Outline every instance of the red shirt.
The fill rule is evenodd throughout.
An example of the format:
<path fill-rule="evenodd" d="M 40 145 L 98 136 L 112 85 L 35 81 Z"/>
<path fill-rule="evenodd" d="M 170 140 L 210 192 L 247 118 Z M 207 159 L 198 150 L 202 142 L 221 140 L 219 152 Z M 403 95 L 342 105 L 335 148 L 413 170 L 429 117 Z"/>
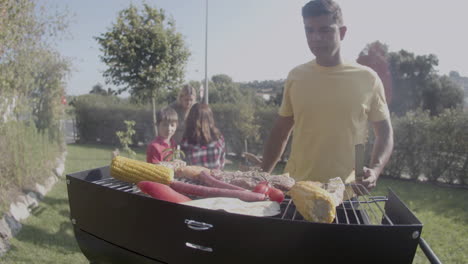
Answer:
<path fill-rule="evenodd" d="M 174 140 L 172 138 L 170 141 L 170 145 L 166 143 L 162 137 L 158 136 L 148 145 L 146 155 L 147 153 L 147 162 L 150 163 L 158 163 L 166 158 L 171 155 L 171 152 L 167 152 L 163 153 L 164 150 L 170 148 L 175 149 L 177 146 Z"/>

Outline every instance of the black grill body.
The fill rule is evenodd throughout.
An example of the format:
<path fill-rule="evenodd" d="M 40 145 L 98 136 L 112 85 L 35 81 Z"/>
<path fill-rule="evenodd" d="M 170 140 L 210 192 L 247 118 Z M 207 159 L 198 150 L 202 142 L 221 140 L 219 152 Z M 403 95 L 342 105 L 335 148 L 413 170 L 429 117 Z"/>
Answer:
<path fill-rule="evenodd" d="M 76 238 L 83 253 L 93 263 L 133 264 L 140 263 L 243 263 L 282 263 L 412 263 L 422 229 L 422 224 L 395 194 L 389 189 L 388 199 L 385 203 L 385 212 L 394 224 L 390 226 L 384 219 L 380 225 L 362 224 L 326 224 L 284 219 L 277 217 L 256 217 L 198 208 L 158 200 L 139 194 L 99 185 L 94 182 L 110 177 L 108 166 L 67 175 L 67 184 L 72 221 Z M 360 212 L 359 218 L 365 222 L 366 212 Z"/>

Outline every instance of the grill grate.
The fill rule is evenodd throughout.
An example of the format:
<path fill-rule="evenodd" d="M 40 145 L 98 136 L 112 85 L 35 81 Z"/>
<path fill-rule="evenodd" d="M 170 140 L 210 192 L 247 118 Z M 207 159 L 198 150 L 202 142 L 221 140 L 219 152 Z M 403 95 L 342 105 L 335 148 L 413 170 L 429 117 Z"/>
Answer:
<path fill-rule="evenodd" d="M 336 217 L 333 223 L 336 224 L 347 224 L 370 225 L 382 225 L 382 223 L 389 225 L 394 225 L 379 203 L 387 202 L 387 197 L 383 196 L 372 196 L 366 188 L 359 184 L 351 184 L 354 190 L 357 190 L 363 194 L 350 200 L 344 201 L 341 205 L 337 207 Z M 100 180 L 94 181 L 92 183 L 109 188 L 125 192 L 146 196 L 146 194 L 142 193 L 136 185 L 118 180 L 113 178 L 105 178 Z M 296 209 L 295 205 L 290 197 L 286 197 L 284 201 L 280 204 L 281 210 L 281 214 L 274 217 L 286 220 L 297 221 L 306 221 Z M 198 182 L 189 181 L 184 181 L 196 184 Z M 352 196 L 348 193 L 348 197 Z M 344 191 L 349 192 L 348 189 Z M 381 221 L 385 219 L 387 221 Z"/>
<path fill-rule="evenodd" d="M 393 223 L 383 209 L 380 203 L 384 203 L 387 201 L 387 197 L 383 196 L 372 196 L 364 186 L 357 184 L 345 184 L 352 186 L 354 190 L 361 191 L 362 195 L 356 197 L 351 200 L 347 200 L 337 207 L 336 217 L 333 223 L 336 224 L 347 224 L 370 225 L 382 225 L 384 219 L 386 220 L 388 225 L 393 225 Z M 279 216 L 281 219 L 297 221 L 306 221 L 297 210 L 291 198 L 287 197 L 281 204 L 281 215 Z M 352 196 L 348 193 L 348 197 Z M 346 192 L 349 192 L 347 188 Z"/>

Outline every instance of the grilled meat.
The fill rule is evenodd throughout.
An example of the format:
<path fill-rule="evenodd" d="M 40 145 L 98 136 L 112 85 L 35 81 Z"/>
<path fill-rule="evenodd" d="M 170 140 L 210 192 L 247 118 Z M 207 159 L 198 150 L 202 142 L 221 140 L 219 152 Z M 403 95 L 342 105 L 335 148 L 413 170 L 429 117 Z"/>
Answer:
<path fill-rule="evenodd" d="M 216 170 L 212 170 L 212 176 L 227 183 L 251 190 L 254 189 L 257 184 L 263 181 L 267 181 L 275 187 L 283 191 L 288 191 L 295 184 L 295 180 L 288 175 L 290 174 L 275 175 L 271 175 L 268 173 L 255 170 L 249 171 L 241 171 L 229 172 Z"/>

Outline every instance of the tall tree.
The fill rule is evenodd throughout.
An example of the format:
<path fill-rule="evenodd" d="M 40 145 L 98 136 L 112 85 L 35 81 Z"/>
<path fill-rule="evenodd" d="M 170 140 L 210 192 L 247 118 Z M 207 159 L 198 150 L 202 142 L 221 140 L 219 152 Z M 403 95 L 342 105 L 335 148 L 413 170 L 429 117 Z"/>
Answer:
<path fill-rule="evenodd" d="M 68 25 L 67 12 L 57 10 L 53 16 L 51 10 L 34 0 L 0 0 L 0 116 L 4 114 L 5 108 L 13 107 L 15 112 L 22 117 L 29 117 L 33 119 L 39 131 L 43 132 L 47 130 L 54 133 L 59 128 L 57 124 L 64 107 L 59 103 L 65 92 L 64 78 L 70 73 L 70 61 L 59 54 L 54 48 L 55 39 L 61 36 L 66 30 Z M 57 132 L 57 139 L 62 140 Z"/>
<path fill-rule="evenodd" d="M 461 76 L 459 72 L 455 71 L 450 71 L 449 76 L 450 79 L 456 83 L 461 86 L 464 91 L 464 94 L 465 100 L 468 100 L 468 77 Z"/>
<path fill-rule="evenodd" d="M 438 60 L 437 56 L 433 54 L 425 55 L 416 55 L 403 49 L 398 52 L 393 52 L 389 54 L 389 58 L 394 86 L 394 100 L 390 106 L 391 110 L 400 115 L 417 108 L 421 108 L 430 111 L 431 115 L 436 115 L 446 108 L 454 108 L 459 106 L 463 100 L 460 91 L 460 87 L 455 84 L 444 77 L 439 76 L 435 68 L 438 64 Z"/>
<path fill-rule="evenodd" d="M 239 84 L 235 83 L 229 75 L 223 74 L 216 74 L 218 75 L 213 75 L 209 84 L 210 89 L 209 92 L 209 96 L 211 103 L 236 103 L 241 101 L 242 95 L 239 88 Z"/>
<path fill-rule="evenodd" d="M 118 93 L 128 90 L 131 96 L 143 101 L 147 98 L 151 98 L 153 109 L 153 123 L 156 124 L 156 117 L 155 100 L 160 90 L 174 88 L 181 84 L 183 80 L 185 66 L 190 53 L 185 44 L 182 35 L 176 31 L 174 18 L 167 17 L 164 10 L 153 7 L 143 3 L 142 11 L 133 5 L 119 12 L 116 22 L 109 31 L 95 38 L 101 46 L 101 50 L 104 54 L 100 58 L 108 67 L 104 74 L 108 82 L 120 87 Z"/>
<path fill-rule="evenodd" d="M 453 108 L 457 108 L 463 105 L 463 91 L 460 85 L 456 83 L 447 76 L 442 76 L 439 78 L 437 78 L 429 83 L 425 88 L 422 94 L 423 102 L 422 108 L 430 111 L 431 115 L 438 115 L 442 113 L 444 109 Z"/>
<path fill-rule="evenodd" d="M 231 77 L 225 74 L 216 74 L 218 75 L 213 75 L 211 79 L 213 80 L 211 81 L 217 85 L 230 84 L 233 82 L 233 81 Z"/>
<path fill-rule="evenodd" d="M 358 63 L 369 67 L 375 71 L 381 79 L 384 86 L 385 91 L 385 95 L 388 103 L 390 104 L 392 100 L 392 78 L 388 61 L 388 46 L 385 44 L 378 41 L 369 44 L 361 51 L 357 60 Z"/>
<path fill-rule="evenodd" d="M 107 95 L 107 91 L 104 88 L 102 84 L 98 83 L 96 84 L 92 87 L 92 88 L 89 93 L 91 94 L 106 95 Z"/>
<path fill-rule="evenodd" d="M 439 75 L 435 68 L 438 64 L 438 60 L 437 56 L 433 54 L 425 55 L 416 55 L 405 50 L 401 50 L 397 52 L 389 52 L 387 45 L 377 41 L 367 45 L 359 55 L 357 62 L 371 68 L 377 72 L 384 85 L 386 95 L 390 110 L 397 115 L 403 115 L 407 112 L 419 108 L 430 111 L 431 115 L 437 115 L 441 113 L 447 108 L 457 108 L 463 104 L 463 91 L 457 83 L 452 81 L 458 77 L 456 72 L 451 72 L 449 77 Z"/>

